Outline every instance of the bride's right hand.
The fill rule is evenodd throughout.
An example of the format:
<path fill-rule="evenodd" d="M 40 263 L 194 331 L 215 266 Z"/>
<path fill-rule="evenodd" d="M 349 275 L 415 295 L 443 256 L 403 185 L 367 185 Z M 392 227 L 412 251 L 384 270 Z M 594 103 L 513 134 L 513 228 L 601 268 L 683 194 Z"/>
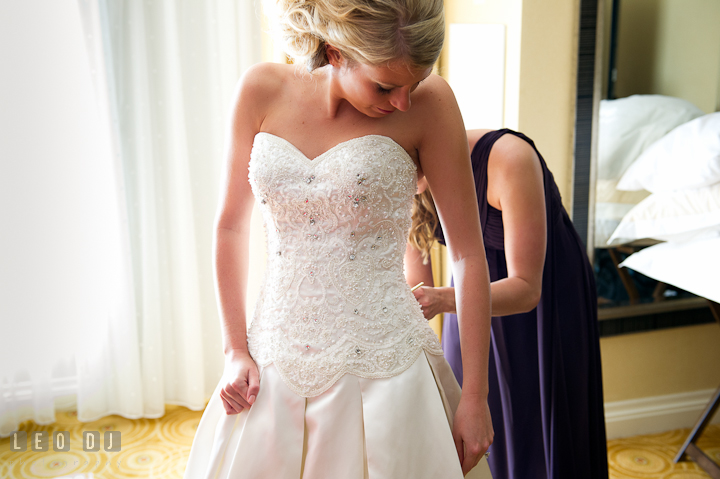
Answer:
<path fill-rule="evenodd" d="M 241 413 L 243 409 L 248 408 L 254 403 L 259 390 L 259 376 L 257 366 L 247 351 L 235 350 L 230 350 L 225 356 L 225 365 L 221 383 L 222 387 L 220 391 L 220 396 L 227 414 L 229 415 Z"/>

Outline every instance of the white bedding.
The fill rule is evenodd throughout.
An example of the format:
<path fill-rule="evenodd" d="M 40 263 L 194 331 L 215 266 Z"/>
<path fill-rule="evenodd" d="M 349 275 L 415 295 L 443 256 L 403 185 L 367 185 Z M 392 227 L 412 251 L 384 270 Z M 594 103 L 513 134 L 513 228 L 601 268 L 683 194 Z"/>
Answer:
<path fill-rule="evenodd" d="M 644 275 L 720 303 L 720 112 L 706 115 L 684 100 L 654 95 L 638 95 L 622 99 L 601 102 L 600 119 L 598 178 L 596 185 L 595 247 L 607 247 L 607 243 L 620 244 L 650 238 L 667 242 L 648 247 L 629 256 L 620 266 L 632 269 Z M 635 192 L 620 190 L 640 190 Z"/>
<path fill-rule="evenodd" d="M 604 100 L 600 106 L 600 131 L 598 145 L 598 179 L 596 183 L 595 246 L 601 248 L 648 238 L 667 241 L 682 242 L 699 236 L 710 230 L 720 230 L 720 112 L 706 115 L 685 100 L 657 95 L 636 95 L 616 100 Z"/>
<path fill-rule="evenodd" d="M 631 164 L 620 179 L 617 186 L 618 190 L 645 190 L 655 193 L 667 192 L 677 190 L 701 188 L 720 182 L 720 111 L 699 117 L 680 125 L 650 145 Z"/>
<path fill-rule="evenodd" d="M 609 244 L 621 244 L 647 238 L 667 241 L 682 242 L 704 235 L 710 231 L 720 230 L 720 182 L 716 184 L 700 188 L 654 193 L 643 200 L 626 213 L 608 241 Z"/>
<path fill-rule="evenodd" d="M 620 224 L 623 218 L 634 208 L 635 204 L 607 202 L 596 202 L 595 209 L 595 219 L 594 242 L 595 248 L 604 248 L 611 247 L 608 243 L 611 237 Z"/>
<path fill-rule="evenodd" d="M 598 150 L 598 179 L 618 179 L 647 148 L 676 127 L 701 116 L 705 113 L 691 103 L 683 99 L 660 95 L 631 95 L 633 96 L 612 100 L 601 100 L 599 111 Z"/>
<path fill-rule="evenodd" d="M 646 191 L 620 191 L 616 187 L 622 175 L 649 146 L 677 126 L 701 116 L 703 112 L 695 106 L 682 99 L 658 95 L 634 95 L 629 97 L 615 100 L 601 100 L 599 110 L 598 163 L 596 190 L 596 198 L 594 246 L 602 248 L 607 247 L 606 243 L 626 213 L 636 204 L 650 194 Z"/>
<path fill-rule="evenodd" d="M 646 248 L 628 257 L 620 266 L 632 269 L 644 275 L 665 283 L 670 284 L 699 296 L 709 299 L 716 302 L 720 302 L 720 232 L 711 236 L 683 243 L 663 243 Z"/>

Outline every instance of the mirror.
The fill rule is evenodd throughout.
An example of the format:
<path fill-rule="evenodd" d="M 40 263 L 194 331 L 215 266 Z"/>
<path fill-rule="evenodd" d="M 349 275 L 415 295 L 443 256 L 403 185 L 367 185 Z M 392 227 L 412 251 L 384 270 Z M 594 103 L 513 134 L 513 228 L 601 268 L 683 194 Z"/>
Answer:
<path fill-rule="evenodd" d="M 602 43 L 597 64 L 602 66 L 596 77 L 601 93 L 597 127 L 597 156 L 594 200 L 589 203 L 594 230 L 587 242 L 592 243 L 599 303 L 599 319 L 604 320 L 662 314 L 683 309 L 682 321 L 689 325 L 712 320 L 706 300 L 675 286 L 654 279 L 619 265 L 632 254 L 660 242 L 661 232 L 674 239 L 674 231 L 659 232 L 655 238 L 645 237 L 648 223 L 659 219 L 661 207 L 659 196 L 642 188 L 627 190 L 628 185 L 638 187 L 647 164 L 648 149 L 676 128 L 704 115 L 720 110 L 720 2 L 712 0 L 607 0 L 599 4 L 602 21 Z M 679 159 L 678 168 L 684 168 Z"/>

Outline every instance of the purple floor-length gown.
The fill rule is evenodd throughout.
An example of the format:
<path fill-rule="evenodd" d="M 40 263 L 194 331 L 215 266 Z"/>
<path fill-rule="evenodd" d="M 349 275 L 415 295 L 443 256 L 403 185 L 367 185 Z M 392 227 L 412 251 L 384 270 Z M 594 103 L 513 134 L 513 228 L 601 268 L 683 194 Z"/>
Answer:
<path fill-rule="evenodd" d="M 527 313 L 493 318 L 489 367 L 489 402 L 495 434 L 494 444 L 490 448 L 489 464 L 495 479 L 606 479 L 608 474 L 595 282 L 585 249 L 561 203 L 561 198 L 553 177 L 536 148 L 542 166 L 547 219 L 547 246 L 542 283 L 542 294 L 538 307 Z M 513 134 L 525 140 L 535 149 L 534 143 L 523 134 L 505 129 L 486 133 L 476 144 L 471 155 L 484 240 L 491 281 L 507 278 L 502 213 L 487 203 L 487 162 L 492 145 L 504 134 Z M 457 319 L 455 314 L 446 314 L 443 326 L 442 343 L 446 357 L 461 385 L 463 377 Z M 436 235 L 443 243 L 442 230 L 438 228 Z"/>

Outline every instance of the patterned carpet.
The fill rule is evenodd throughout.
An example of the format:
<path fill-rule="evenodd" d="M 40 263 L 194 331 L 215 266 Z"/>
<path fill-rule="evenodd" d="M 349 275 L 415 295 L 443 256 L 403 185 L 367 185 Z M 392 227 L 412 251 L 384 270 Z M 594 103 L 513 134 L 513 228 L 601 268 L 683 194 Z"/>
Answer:
<path fill-rule="evenodd" d="M 28 444 L 28 452 L 10 452 L 10 438 L 0 440 L 0 479 L 53 478 L 69 476 L 73 479 L 81 473 L 97 479 L 120 479 L 133 478 L 166 479 L 182 478 L 193 437 L 202 412 L 189 410 L 183 407 L 167 405 L 165 416 L 159 419 L 145 419 L 131 420 L 118 416 L 109 416 L 93 422 L 83 423 L 78 421 L 74 412 L 56 414 L 57 422 L 50 426 L 38 426 L 29 421 L 22 425 L 21 430 L 28 431 L 28 439 L 32 431 L 70 431 L 70 452 L 54 452 L 51 447 L 49 452 L 31 452 Z M 121 452 L 85 452 L 82 447 L 82 431 L 100 431 L 101 435 L 106 431 L 121 431 Z"/>
<path fill-rule="evenodd" d="M 711 477 L 695 463 L 686 461 L 674 465 L 673 460 L 691 430 L 688 428 L 657 434 L 633 437 L 608 441 L 608 454 L 610 466 L 610 479 L 633 478 L 643 479 L 703 479 Z M 720 464 L 720 425 L 711 425 L 704 432 L 697 444 L 709 456 Z"/>
<path fill-rule="evenodd" d="M 191 444 L 201 413 L 177 406 L 167 406 L 166 415 L 160 419 L 129 420 L 118 416 L 109 416 L 94 422 L 82 423 L 77 420 L 75 413 L 58 413 L 56 423 L 51 426 L 38 426 L 28 420 L 20 429 L 27 432 L 40 431 L 70 431 L 70 452 L 54 452 L 51 446 L 49 452 L 31 452 L 15 452 L 11 451 L 11 438 L 0 439 L 0 479 L 68 478 L 116 479 L 137 478 L 160 479 L 181 479 Z M 702 479 L 710 477 L 693 462 L 672 463 L 672 459 L 688 434 L 689 428 L 665 433 L 608 441 L 610 479 Z M 82 447 L 82 431 L 121 431 L 121 452 L 83 452 Z M 715 460 L 720 463 L 720 424 L 707 429 L 698 445 Z"/>

